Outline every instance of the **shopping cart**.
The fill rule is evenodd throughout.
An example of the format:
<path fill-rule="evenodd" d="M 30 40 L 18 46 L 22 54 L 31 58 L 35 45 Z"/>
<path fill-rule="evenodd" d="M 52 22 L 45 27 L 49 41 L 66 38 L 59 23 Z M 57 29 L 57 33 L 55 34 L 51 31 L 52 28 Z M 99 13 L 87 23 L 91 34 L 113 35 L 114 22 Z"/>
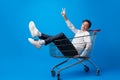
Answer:
<path fill-rule="evenodd" d="M 69 38 L 67 38 L 54 41 L 54 43 L 51 43 L 49 47 L 50 51 L 50 55 L 53 57 L 58 58 L 68 58 L 66 59 L 53 67 L 51 71 L 52 76 L 54 77 L 56 76 L 56 72 L 55 69 L 57 69 L 57 79 L 60 80 L 60 72 L 66 69 L 81 63 L 81 65 L 82 63 L 84 67 L 84 71 L 87 72 L 89 71 L 89 68 L 85 62 L 87 61 L 91 64 L 96 68 L 96 75 L 99 76 L 100 74 L 100 70 L 98 66 L 90 59 L 91 57 L 91 52 L 93 48 L 93 44 L 95 43 L 96 35 L 99 31 L 100 33 L 100 29 L 96 29 L 98 30 L 89 30 L 90 34 L 91 35 L 85 35 L 87 36 L 91 36 L 92 43 L 92 47 L 91 48 L 85 56 L 79 56 L 75 57 L 75 55 L 79 55 L 80 53 L 79 54 L 73 46 L 72 44 L 71 46 L 71 40 L 72 38 L 67 39 Z M 73 63 L 68 65 L 61 68 L 57 68 L 60 66 L 65 63 L 70 61 L 74 59 L 78 60 Z M 79 36 L 82 37 L 86 37 L 84 36 Z"/>

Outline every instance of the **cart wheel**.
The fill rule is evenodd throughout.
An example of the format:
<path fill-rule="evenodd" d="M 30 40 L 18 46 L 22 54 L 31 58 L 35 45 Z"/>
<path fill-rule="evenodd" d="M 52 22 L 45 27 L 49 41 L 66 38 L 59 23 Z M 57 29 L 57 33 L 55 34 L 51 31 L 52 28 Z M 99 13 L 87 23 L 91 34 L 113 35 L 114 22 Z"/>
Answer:
<path fill-rule="evenodd" d="M 60 74 L 57 74 L 58 80 L 60 80 Z"/>
<path fill-rule="evenodd" d="M 99 67 L 96 71 L 96 75 L 99 76 L 100 75 L 100 71 Z"/>
<path fill-rule="evenodd" d="M 51 73 L 52 77 L 55 77 L 56 73 L 55 70 L 52 70 Z"/>
<path fill-rule="evenodd" d="M 89 67 L 85 65 L 84 66 L 84 71 L 87 72 L 89 71 Z"/>

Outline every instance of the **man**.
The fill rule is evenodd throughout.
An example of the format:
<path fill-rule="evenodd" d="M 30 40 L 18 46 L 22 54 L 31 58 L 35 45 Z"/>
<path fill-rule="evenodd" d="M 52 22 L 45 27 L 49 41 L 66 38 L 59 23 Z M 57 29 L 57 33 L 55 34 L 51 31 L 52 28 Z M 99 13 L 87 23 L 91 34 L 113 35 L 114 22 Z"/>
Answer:
<path fill-rule="evenodd" d="M 81 27 L 81 31 L 80 29 L 76 29 L 74 26 L 69 20 L 66 15 L 65 8 L 64 10 L 63 8 L 61 13 L 67 25 L 75 34 L 75 35 L 71 43 L 72 45 L 73 43 L 73 45 L 79 54 L 82 50 L 83 51 L 81 55 L 80 53 L 80 56 L 85 56 L 91 47 L 92 44 L 91 41 L 90 33 L 88 31 L 91 26 L 91 22 L 88 20 L 83 20 Z M 29 29 L 32 36 L 33 37 L 34 37 L 38 36 L 39 38 L 39 40 L 35 40 L 31 38 L 28 38 L 28 41 L 33 45 L 38 48 L 39 48 L 43 45 L 45 44 L 46 45 L 50 43 L 55 41 L 56 40 L 63 39 L 67 36 L 64 35 L 64 33 L 60 33 L 54 36 L 50 36 L 42 33 L 39 31 L 38 30 L 35 25 L 33 21 L 32 20 L 29 24 Z"/>

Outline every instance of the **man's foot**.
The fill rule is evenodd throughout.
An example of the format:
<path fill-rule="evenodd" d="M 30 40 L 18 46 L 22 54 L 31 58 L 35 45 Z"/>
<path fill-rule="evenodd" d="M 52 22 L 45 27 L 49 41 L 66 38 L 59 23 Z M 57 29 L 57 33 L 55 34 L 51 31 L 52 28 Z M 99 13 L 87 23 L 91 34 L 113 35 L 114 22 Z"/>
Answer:
<path fill-rule="evenodd" d="M 39 32 L 35 25 L 33 21 L 30 21 L 29 24 L 29 29 L 32 36 L 32 37 L 41 36 L 41 32 Z"/>
<path fill-rule="evenodd" d="M 28 38 L 28 41 L 37 48 L 40 48 L 43 44 L 42 40 L 35 40 L 31 38 Z"/>

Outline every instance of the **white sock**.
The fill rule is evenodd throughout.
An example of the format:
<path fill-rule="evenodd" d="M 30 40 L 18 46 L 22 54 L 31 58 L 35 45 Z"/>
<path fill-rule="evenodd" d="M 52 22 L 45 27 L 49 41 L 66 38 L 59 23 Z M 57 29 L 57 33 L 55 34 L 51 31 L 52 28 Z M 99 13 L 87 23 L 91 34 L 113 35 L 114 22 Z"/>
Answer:
<path fill-rule="evenodd" d="M 41 43 L 44 44 L 45 44 L 45 40 L 41 40 Z"/>
<path fill-rule="evenodd" d="M 38 32 L 38 36 L 41 36 L 41 32 Z"/>

